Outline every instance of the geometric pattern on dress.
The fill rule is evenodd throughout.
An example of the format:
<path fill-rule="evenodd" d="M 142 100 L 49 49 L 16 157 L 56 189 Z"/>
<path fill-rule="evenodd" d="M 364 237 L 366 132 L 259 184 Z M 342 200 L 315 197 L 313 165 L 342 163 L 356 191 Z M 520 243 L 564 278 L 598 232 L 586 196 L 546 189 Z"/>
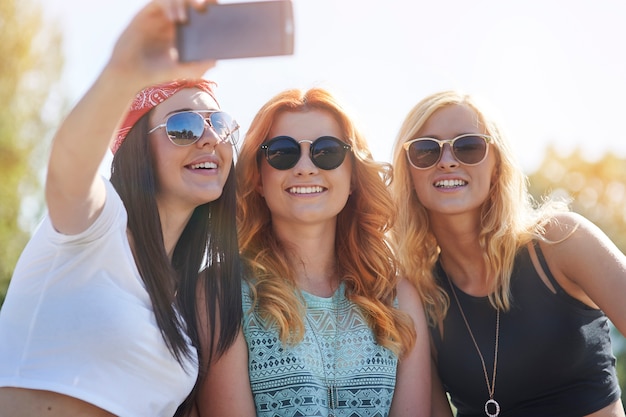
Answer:
<path fill-rule="evenodd" d="M 303 291 L 302 295 L 307 304 L 307 318 L 305 322 L 305 334 L 302 342 L 295 346 L 281 344 L 276 327 L 268 325 L 255 311 L 250 312 L 251 300 L 246 285 L 243 292 L 244 324 L 243 329 L 249 352 L 249 374 L 258 417 L 295 417 L 316 416 L 327 417 L 329 413 L 327 381 L 332 381 L 337 387 L 337 405 L 332 414 L 339 417 L 388 417 L 395 386 L 397 358 L 391 351 L 377 344 L 371 331 L 358 306 L 347 300 L 342 284 L 332 298 L 318 297 Z"/>

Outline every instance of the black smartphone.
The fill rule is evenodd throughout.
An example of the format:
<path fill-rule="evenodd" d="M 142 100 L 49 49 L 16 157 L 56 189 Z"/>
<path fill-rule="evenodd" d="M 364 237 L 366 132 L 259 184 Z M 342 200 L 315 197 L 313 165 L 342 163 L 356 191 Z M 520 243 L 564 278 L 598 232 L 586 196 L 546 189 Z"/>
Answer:
<path fill-rule="evenodd" d="M 266 0 L 235 3 L 225 3 L 209 4 L 202 13 L 190 7 L 187 22 L 177 25 L 176 41 L 180 61 L 212 60 L 288 55 L 294 54 L 294 26 L 292 4 L 291 0 Z"/>

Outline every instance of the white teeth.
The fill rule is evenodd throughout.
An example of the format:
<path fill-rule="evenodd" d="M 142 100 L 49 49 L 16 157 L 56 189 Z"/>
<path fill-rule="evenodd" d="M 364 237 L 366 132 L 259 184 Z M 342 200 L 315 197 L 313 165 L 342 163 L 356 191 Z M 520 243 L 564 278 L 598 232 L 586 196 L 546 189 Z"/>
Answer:
<path fill-rule="evenodd" d="M 437 181 L 434 185 L 439 188 L 451 188 L 456 187 L 463 186 L 467 184 L 467 182 L 459 179 L 455 179 L 453 180 L 447 180 Z"/>
<path fill-rule="evenodd" d="M 204 163 L 192 164 L 191 167 L 193 169 L 212 169 L 217 168 L 217 164 L 212 162 L 202 162 Z"/>
<path fill-rule="evenodd" d="M 311 186 L 309 187 L 292 187 L 288 189 L 289 194 L 290 193 L 297 194 L 304 194 L 321 193 L 324 189 L 320 186 Z"/>

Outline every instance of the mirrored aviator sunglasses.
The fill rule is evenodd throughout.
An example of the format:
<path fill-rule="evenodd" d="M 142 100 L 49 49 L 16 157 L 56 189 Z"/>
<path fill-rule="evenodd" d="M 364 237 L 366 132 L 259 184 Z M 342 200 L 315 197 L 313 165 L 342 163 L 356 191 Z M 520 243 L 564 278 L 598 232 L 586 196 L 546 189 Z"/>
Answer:
<path fill-rule="evenodd" d="M 288 136 L 278 136 L 267 141 L 260 146 L 260 151 L 264 153 L 266 159 L 270 166 L 279 170 L 287 170 L 294 167 L 300 159 L 301 155 L 301 143 L 305 142 L 310 143 L 309 154 L 310 158 L 314 165 L 323 170 L 332 170 L 337 168 L 343 163 L 346 153 L 351 150 L 351 146 L 343 141 L 332 136 L 323 136 L 318 138 L 313 141 L 305 140 L 297 141 L 293 138 Z"/>
<path fill-rule="evenodd" d="M 164 123 L 152 128 L 148 133 L 152 133 L 160 128 L 165 127 L 167 135 L 170 140 L 174 145 L 181 146 L 188 146 L 197 142 L 203 135 L 207 126 L 218 136 L 221 142 L 230 141 L 234 146 L 238 140 L 240 125 L 227 113 L 222 111 L 204 110 L 196 110 L 194 111 L 185 111 L 174 113 L 169 115 Z"/>
<path fill-rule="evenodd" d="M 484 161 L 488 153 L 489 144 L 492 140 L 491 136 L 480 134 L 463 134 L 449 140 L 440 140 L 426 137 L 414 139 L 406 142 L 403 145 L 409 162 L 414 168 L 421 169 L 427 169 L 436 165 L 440 160 L 443 153 L 443 148 L 446 143 L 450 145 L 452 153 L 456 160 L 465 165 L 471 166 L 479 164 Z"/>

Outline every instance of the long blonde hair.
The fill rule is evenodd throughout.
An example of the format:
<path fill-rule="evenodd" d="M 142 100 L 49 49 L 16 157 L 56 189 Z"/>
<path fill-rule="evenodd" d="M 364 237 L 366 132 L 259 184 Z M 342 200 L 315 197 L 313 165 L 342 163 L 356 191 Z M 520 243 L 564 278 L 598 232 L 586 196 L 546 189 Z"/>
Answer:
<path fill-rule="evenodd" d="M 481 209 L 481 230 L 478 241 L 483 249 L 485 263 L 494 277 L 491 285 L 489 298 L 494 307 L 507 310 L 511 307 L 510 281 L 514 260 L 519 248 L 535 238 L 543 236 L 546 223 L 550 221 L 555 210 L 560 210 L 564 207 L 556 203 L 547 203 L 539 208 L 528 191 L 527 179 L 514 157 L 512 150 L 501 129 L 474 97 L 455 91 L 443 91 L 426 97 L 414 106 L 405 118 L 396 139 L 393 154 L 394 177 L 391 188 L 398 212 L 398 218 L 392 230 L 392 241 L 404 273 L 416 286 L 420 292 L 430 324 L 439 323 L 445 316 L 449 303 L 448 295 L 436 282 L 432 272 L 440 251 L 435 237 L 432 233 L 427 212 L 417 196 L 412 183 L 409 164 L 402 146 L 407 141 L 418 137 L 423 126 L 436 111 L 446 106 L 463 105 L 472 109 L 488 135 L 493 138 L 490 151 L 496 154 L 496 175 L 488 196 Z"/>
<path fill-rule="evenodd" d="M 307 91 L 297 89 L 287 90 L 275 96 L 261 108 L 253 120 L 241 148 L 236 169 L 238 194 L 238 228 L 241 253 L 247 264 L 250 283 L 255 300 L 255 307 L 267 319 L 276 324 L 283 342 L 296 343 L 302 339 L 304 331 L 304 306 L 298 295 L 295 278 L 289 263 L 289 250 L 274 234 L 271 224 L 271 214 L 264 200 L 256 190 L 260 180 L 260 145 L 267 140 L 273 123 L 279 114 L 286 112 L 304 112 L 311 109 L 322 110 L 333 116 L 342 130 L 343 137 L 352 147 L 352 176 L 352 192 L 346 205 L 338 216 L 335 244 L 337 268 L 345 284 L 347 297 L 359 306 L 367 319 L 378 343 L 400 355 L 411 347 L 416 333 L 409 317 L 393 307 L 398 277 L 397 264 L 385 237 L 394 219 L 393 202 L 387 186 L 389 182 L 389 165 L 374 161 L 367 144 L 337 100 L 326 89 L 314 88 Z"/>

